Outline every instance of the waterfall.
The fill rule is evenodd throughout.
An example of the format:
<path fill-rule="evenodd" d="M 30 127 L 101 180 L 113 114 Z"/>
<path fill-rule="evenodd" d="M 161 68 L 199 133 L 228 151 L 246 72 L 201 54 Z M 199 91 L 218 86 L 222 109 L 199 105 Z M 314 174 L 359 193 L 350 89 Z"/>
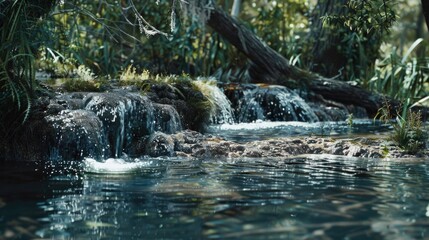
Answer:
<path fill-rule="evenodd" d="M 203 80 L 204 79 L 199 79 L 193 82 L 194 86 L 196 86 L 199 90 L 209 101 L 212 107 L 210 115 L 210 119 L 211 123 L 216 124 L 222 124 L 227 123 L 231 124 L 234 123 L 234 119 L 233 110 L 231 106 L 231 103 L 224 93 L 217 85 L 217 81 L 213 79 Z"/>
<path fill-rule="evenodd" d="M 51 101 L 53 102 L 47 107 L 46 116 L 35 124 L 31 129 L 38 129 L 34 135 L 43 139 L 38 146 L 49 146 L 28 148 L 33 152 L 39 152 L 39 160 L 46 156 L 53 159 L 80 159 L 87 157 L 96 159 L 119 158 L 125 153 L 130 156 L 145 154 L 147 141 L 155 132 L 171 134 L 182 130 L 182 120 L 188 117 L 186 110 L 177 112 L 175 103 L 182 104 L 194 104 L 181 98 L 174 95 L 166 95 L 168 101 L 151 102 L 150 95 L 143 96 L 138 92 L 133 92 L 117 89 L 110 92 L 96 93 L 73 93 Z M 187 87 L 192 89 L 192 94 L 199 94 L 200 103 L 205 107 L 208 101 L 210 105 L 210 123 L 215 125 L 239 123 L 249 123 L 259 121 L 290 121 L 313 122 L 318 120 L 317 116 L 305 101 L 296 93 L 282 86 L 249 84 L 237 85 L 223 85 L 222 91 L 215 80 L 200 80 L 189 82 Z M 185 121 L 193 121 L 191 117 Z M 206 102 L 201 93 L 206 97 Z M 27 136 L 23 135 L 23 139 Z"/>
<path fill-rule="evenodd" d="M 280 107 L 282 111 L 282 114 L 291 114 L 292 121 L 313 122 L 318 121 L 318 118 L 312 109 L 299 95 L 283 86 L 273 86 L 274 89 L 277 88 L 279 92 L 276 96 Z M 287 108 L 287 112 L 283 111 Z"/>
<path fill-rule="evenodd" d="M 66 96 L 60 100 L 65 106 L 69 106 L 69 101 L 75 101 L 78 109 L 73 110 L 69 109 L 61 110 L 45 117 L 44 121 L 46 126 L 41 122 L 40 134 L 43 142 L 49 146 L 46 150 L 47 158 L 54 160 L 61 159 L 65 160 L 70 159 L 80 160 L 85 157 L 94 159 L 119 158 L 125 153 L 130 156 L 140 155 L 146 148 L 142 145 L 147 137 L 157 131 L 169 134 L 175 133 L 182 130 L 182 122 L 178 112 L 172 105 L 153 103 L 149 98 L 138 93 L 133 93 L 117 90 L 112 92 L 100 93 L 85 93 L 76 98 Z"/>
<path fill-rule="evenodd" d="M 238 116 L 238 122 L 249 122 L 257 120 L 266 120 L 264 110 L 261 105 L 257 100 L 257 96 L 255 94 L 253 90 L 248 89 L 243 91 L 243 97 L 240 99 L 238 109 L 240 109 L 239 113 L 237 114 Z"/>
<path fill-rule="evenodd" d="M 266 121 L 291 121 L 314 122 L 318 121 L 318 117 L 309 105 L 296 93 L 283 86 L 272 85 L 244 84 L 242 85 L 234 85 L 231 87 L 226 87 L 226 93 L 230 98 L 231 102 L 234 103 L 232 107 L 235 111 L 238 123 L 244 123 L 257 121 L 261 120 Z"/>
<path fill-rule="evenodd" d="M 97 93 L 89 94 L 85 100 L 85 109 L 94 112 L 103 123 L 105 133 L 109 141 L 111 153 L 111 156 L 116 157 L 120 157 L 123 152 L 129 152 L 133 146 L 132 145 L 141 138 L 154 132 L 155 129 L 154 124 L 155 120 L 154 111 L 155 111 L 151 101 L 137 93 L 117 92 L 113 92 L 111 93 Z"/>
<path fill-rule="evenodd" d="M 107 139 L 103 131 L 103 124 L 92 112 L 84 110 L 65 110 L 54 116 L 47 116 L 45 119 L 52 128 L 52 139 L 47 141 L 54 141 L 50 147 L 49 145 L 49 154 L 48 158 L 51 160 L 58 160 L 81 159 L 84 157 L 91 157 L 97 159 L 105 158 L 107 154 L 109 146 L 107 142 Z M 47 139 L 51 137 L 48 135 L 43 138 Z"/>

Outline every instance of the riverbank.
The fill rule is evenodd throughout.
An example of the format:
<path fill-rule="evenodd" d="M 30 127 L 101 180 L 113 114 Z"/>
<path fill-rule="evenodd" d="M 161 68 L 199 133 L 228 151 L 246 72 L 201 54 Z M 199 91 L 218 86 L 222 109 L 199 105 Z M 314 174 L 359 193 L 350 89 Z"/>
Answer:
<path fill-rule="evenodd" d="M 246 142 L 237 142 L 207 135 L 192 131 L 185 131 L 170 135 L 155 133 L 151 138 L 153 142 L 147 143 L 150 148 L 148 152 L 153 156 L 170 156 L 193 157 L 221 157 L 238 158 L 249 157 L 254 158 L 287 157 L 305 154 L 328 154 L 352 157 L 375 158 L 419 158 L 429 156 L 428 152 L 426 149 L 416 154 L 410 154 L 400 148 L 390 141 L 388 136 L 384 135 L 371 137 L 358 137 L 354 138 L 340 137 L 311 137 L 307 136 L 293 137 L 284 137 L 262 140 L 258 140 Z"/>
<path fill-rule="evenodd" d="M 360 133 L 373 133 L 389 130 L 386 126 L 372 121 L 359 125 L 355 119 L 351 119 L 352 124 L 344 122 L 349 117 L 368 119 L 366 113 L 361 109 L 354 106 L 332 106 L 302 98 L 297 93 L 282 86 L 250 84 L 239 87 L 220 89 L 213 80 L 179 81 L 172 83 L 147 81 L 142 83 L 145 88 L 134 86 L 111 85 L 102 92 L 64 92 L 60 89 L 49 89 L 34 101 L 32 112 L 24 125 L 14 131 L 10 138 L 0 139 L 0 161 L 23 161 L 40 162 L 52 160 L 79 161 L 85 158 L 93 158 L 99 160 L 129 156 L 138 157 L 142 156 L 227 157 L 285 157 L 302 154 L 330 154 L 356 157 L 379 158 L 385 157 L 398 158 L 418 156 L 408 154 L 396 146 L 383 135 L 370 135 L 364 138 L 349 134 L 356 130 Z M 340 135 L 342 139 L 315 136 L 331 136 L 332 131 Z M 425 156 L 428 152 L 422 150 L 420 155 Z M 236 128 L 245 125 L 247 129 Z M 262 134 L 264 138 L 253 137 Z M 242 135 L 244 130 L 248 136 Z"/>

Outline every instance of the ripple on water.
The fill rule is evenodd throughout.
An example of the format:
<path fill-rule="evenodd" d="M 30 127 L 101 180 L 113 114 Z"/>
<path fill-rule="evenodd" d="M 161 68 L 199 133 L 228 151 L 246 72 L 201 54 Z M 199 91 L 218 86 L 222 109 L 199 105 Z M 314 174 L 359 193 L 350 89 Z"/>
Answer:
<path fill-rule="evenodd" d="M 0 190 L 0 197 L 5 204 L 0 210 L 0 238 L 11 221 L 26 227 L 18 220 L 21 215 L 40 221 L 35 232 L 38 237 L 54 239 L 84 239 L 90 236 L 108 236 L 113 239 L 206 239 L 210 238 L 257 239 L 408 239 L 428 238 L 429 234 L 429 192 L 429 169 L 427 160 L 413 161 L 394 161 L 378 159 L 368 159 L 326 155 L 304 155 L 292 158 L 263 158 L 229 159 L 211 158 L 200 160 L 142 158 L 138 159 L 112 159 L 98 162 L 92 159 L 85 159 L 85 172 L 79 172 L 80 178 L 50 178 L 34 186 L 33 180 L 18 184 L 3 181 Z M 121 174 L 116 174 L 116 165 L 124 165 Z M 149 174 L 145 174 L 145 169 L 151 169 Z"/>

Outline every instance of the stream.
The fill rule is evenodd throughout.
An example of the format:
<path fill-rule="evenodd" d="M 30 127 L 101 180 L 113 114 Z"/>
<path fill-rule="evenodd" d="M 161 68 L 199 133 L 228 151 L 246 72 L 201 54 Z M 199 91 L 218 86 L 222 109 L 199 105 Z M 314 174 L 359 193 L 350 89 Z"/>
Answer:
<path fill-rule="evenodd" d="M 303 155 L 288 158 L 211 158 L 199 159 L 172 157 L 111 158 L 101 162 L 87 157 L 81 162 L 59 162 L 22 166 L 2 166 L 0 181 L 0 239 L 320 239 L 429 239 L 429 180 L 429 159 L 369 159 L 327 155 Z M 233 125 L 212 127 L 212 134 L 222 134 L 222 128 L 229 129 L 229 139 L 245 140 L 269 138 L 256 129 L 252 132 L 250 126 L 243 125 L 234 133 L 243 133 L 234 137 Z M 300 134 L 300 129 L 320 129 L 319 123 L 307 124 L 290 123 L 285 125 L 277 123 L 275 132 L 282 136 L 289 134 L 292 128 Z M 385 130 L 360 127 L 358 123 L 353 134 L 383 135 Z M 326 123 L 332 134 L 340 136 L 347 133 L 343 124 Z M 263 123 L 265 134 L 272 134 L 267 126 L 271 123 Z"/>
<path fill-rule="evenodd" d="M 181 133 L 184 117 L 173 106 L 154 102 L 146 96 L 122 91 L 103 93 L 76 93 L 62 95 L 50 103 L 44 119 L 33 123 L 32 132 L 19 138 L 23 151 L 11 152 L 11 161 L 2 162 L 0 169 L 0 239 L 390 239 L 429 239 L 429 174 L 428 159 L 369 159 L 321 154 L 289 156 L 273 158 L 215 157 L 203 154 L 198 158 L 173 157 L 177 142 L 193 144 L 204 150 L 204 140 L 193 133 L 174 140 L 165 134 Z M 386 138 L 392 130 L 391 125 L 356 118 L 351 125 L 346 123 L 344 110 L 335 115 L 344 120 L 338 122 L 319 119 L 327 117 L 332 108 L 325 108 L 326 112 L 316 111 L 294 92 L 279 86 L 248 85 L 242 89 L 229 91 L 229 100 L 217 86 L 197 81 L 196 85 L 208 92 L 215 106 L 206 135 L 214 141 L 222 139 L 239 143 L 294 137 L 316 136 L 320 138 Z M 183 147 L 183 151 L 194 151 Z"/>

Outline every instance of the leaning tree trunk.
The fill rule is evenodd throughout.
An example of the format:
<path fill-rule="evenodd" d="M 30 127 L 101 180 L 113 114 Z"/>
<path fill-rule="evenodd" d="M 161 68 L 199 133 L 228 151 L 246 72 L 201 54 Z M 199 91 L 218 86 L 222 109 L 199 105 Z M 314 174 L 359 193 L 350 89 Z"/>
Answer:
<path fill-rule="evenodd" d="M 245 54 L 253 63 L 250 72 L 252 79 L 257 82 L 273 83 L 284 85 L 288 87 L 295 88 L 304 85 L 310 90 L 328 100 L 332 100 L 344 104 L 350 104 L 363 107 L 370 116 L 374 116 L 383 105 L 386 99 L 382 96 L 348 84 L 344 82 L 331 79 L 325 78 L 313 73 L 305 71 L 289 64 L 288 60 L 272 49 L 256 36 L 248 29 L 219 9 L 213 9 L 208 20 L 207 24 L 221 35 L 239 50 Z"/>

